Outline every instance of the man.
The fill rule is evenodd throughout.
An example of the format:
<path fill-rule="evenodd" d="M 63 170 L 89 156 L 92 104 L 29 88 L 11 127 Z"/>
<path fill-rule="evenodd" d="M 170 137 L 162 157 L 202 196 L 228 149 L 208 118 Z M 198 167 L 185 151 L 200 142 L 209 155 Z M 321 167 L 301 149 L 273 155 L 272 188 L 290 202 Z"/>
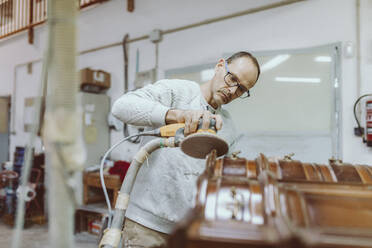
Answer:
<path fill-rule="evenodd" d="M 215 74 L 211 80 L 201 85 L 191 81 L 183 80 L 161 80 L 156 83 L 126 94 L 121 97 L 114 103 L 112 111 L 115 116 L 124 122 L 135 125 L 148 126 L 150 129 L 173 123 L 185 123 L 185 135 L 195 132 L 200 118 L 203 120 L 203 128 L 209 128 L 210 119 L 215 118 L 218 135 L 226 140 L 231 145 L 236 137 L 235 129 L 229 113 L 220 107 L 237 98 L 249 96 L 249 91 L 256 83 L 260 73 L 259 65 L 255 57 L 246 52 L 238 52 L 226 60 L 221 58 L 215 66 Z M 179 148 L 162 148 L 152 153 L 139 172 L 131 195 L 131 199 L 127 210 L 124 231 L 124 247 L 165 247 L 167 236 L 171 231 L 175 223 L 181 219 L 193 204 L 197 178 L 204 171 L 205 161 L 189 157 L 181 152 Z M 142 144 L 147 143 L 152 137 L 143 137 Z"/>

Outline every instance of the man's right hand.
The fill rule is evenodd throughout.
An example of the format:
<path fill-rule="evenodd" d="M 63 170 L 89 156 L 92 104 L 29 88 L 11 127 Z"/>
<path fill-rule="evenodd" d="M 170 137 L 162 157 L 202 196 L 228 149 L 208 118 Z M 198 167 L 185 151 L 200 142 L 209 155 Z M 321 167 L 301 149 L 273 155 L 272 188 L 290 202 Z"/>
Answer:
<path fill-rule="evenodd" d="M 215 119 L 216 123 L 216 129 L 219 130 L 222 128 L 223 121 L 221 115 L 215 115 L 206 110 L 186 110 L 174 109 L 170 109 L 167 113 L 165 118 L 166 124 L 185 123 L 185 129 L 184 134 L 186 136 L 197 131 L 198 126 L 200 118 L 204 119 L 203 120 L 202 129 L 208 129 L 210 124 L 210 119 Z"/>

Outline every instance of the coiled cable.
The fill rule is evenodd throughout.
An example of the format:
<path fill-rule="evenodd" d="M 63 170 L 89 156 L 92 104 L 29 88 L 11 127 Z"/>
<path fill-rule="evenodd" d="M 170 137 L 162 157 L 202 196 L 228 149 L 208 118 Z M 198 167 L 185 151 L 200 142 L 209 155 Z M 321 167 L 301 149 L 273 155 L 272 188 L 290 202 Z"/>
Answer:
<path fill-rule="evenodd" d="M 107 157 L 114 149 L 125 141 L 134 137 L 145 136 L 157 136 L 160 134 L 159 133 L 158 129 L 157 129 L 149 131 L 143 132 L 137 134 L 131 135 L 122 139 L 111 147 L 107 151 L 102 158 L 100 165 L 100 179 L 105 198 L 108 210 L 108 227 L 111 227 L 112 215 L 112 209 L 110 201 L 105 184 L 104 179 L 103 171 L 104 163 Z"/>

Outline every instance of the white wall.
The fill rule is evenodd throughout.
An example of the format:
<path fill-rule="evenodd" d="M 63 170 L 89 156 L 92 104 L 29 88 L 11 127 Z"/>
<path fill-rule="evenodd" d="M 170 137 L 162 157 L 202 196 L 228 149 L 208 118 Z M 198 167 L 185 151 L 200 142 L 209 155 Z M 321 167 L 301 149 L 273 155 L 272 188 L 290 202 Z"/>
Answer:
<path fill-rule="evenodd" d="M 356 16 L 355 1 L 347 0 L 310 0 L 288 6 L 228 20 L 167 35 L 159 45 L 159 65 L 162 70 L 215 61 L 223 54 L 240 50 L 258 51 L 310 47 L 337 42 L 356 41 Z M 278 1 L 268 0 L 263 1 L 243 0 L 229 1 L 229 5 L 223 0 L 183 1 L 162 0 L 158 1 L 136 1 L 135 13 L 127 13 L 124 0 L 112 0 L 95 8 L 82 12 L 79 21 L 79 49 L 83 50 L 121 41 L 125 33 L 129 33 L 132 38 L 147 34 L 155 28 L 164 30 L 227 14 Z M 342 144 L 344 161 L 372 164 L 372 150 L 363 145 L 360 139 L 353 136 L 354 121 L 352 115 L 352 105 L 357 97 L 356 82 L 356 57 L 348 58 L 342 57 L 342 98 L 343 116 L 342 129 L 343 135 Z M 36 29 L 34 45 L 27 45 L 27 34 L 23 33 L 0 42 L 0 95 L 9 95 L 12 91 L 14 65 L 42 57 L 47 29 L 43 26 Z M 89 66 L 106 70 L 112 74 L 112 88 L 107 92 L 115 101 L 123 92 L 122 48 L 119 46 L 89 54 L 79 56 L 79 68 Z M 368 84 L 372 60 L 372 32 L 369 27 L 372 23 L 372 0 L 362 0 L 362 66 L 363 71 L 362 84 L 363 93 L 372 92 L 372 85 Z M 135 49 L 140 48 L 140 69 L 145 70 L 154 67 L 154 45 L 146 40 L 130 44 L 130 81 L 132 81 L 135 68 Z M 135 147 L 126 146 L 124 150 L 115 152 L 115 158 L 131 159 L 125 149 L 132 151 Z M 16 145 L 24 145 L 25 139 L 20 137 L 11 137 L 11 153 Z M 27 92 L 27 82 L 16 81 L 19 87 Z M 120 133 L 112 133 L 112 144 L 122 137 Z M 23 100 L 19 100 L 16 106 L 23 105 Z M 17 123 L 23 120 L 17 118 Z M 17 135 L 22 133 L 17 129 Z"/>

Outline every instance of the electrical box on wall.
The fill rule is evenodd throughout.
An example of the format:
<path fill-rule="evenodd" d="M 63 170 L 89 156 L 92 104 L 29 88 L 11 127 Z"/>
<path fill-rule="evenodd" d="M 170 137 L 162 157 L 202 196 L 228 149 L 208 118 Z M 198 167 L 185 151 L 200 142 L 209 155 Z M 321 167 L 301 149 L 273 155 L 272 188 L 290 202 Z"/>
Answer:
<path fill-rule="evenodd" d="M 110 144 L 110 135 L 107 117 L 110 110 L 110 100 L 109 96 L 102 94 L 79 92 L 78 97 L 82 105 L 82 131 L 84 144 L 87 156 L 85 163 L 85 169 L 92 167 L 100 163 L 101 158 L 108 149 Z M 82 172 L 78 172 L 74 177 L 75 189 L 75 195 L 77 198 L 77 202 L 83 202 L 83 176 Z"/>
<path fill-rule="evenodd" d="M 110 73 L 107 72 L 102 70 L 93 70 L 89 68 L 85 68 L 81 70 L 80 71 L 80 87 L 82 91 L 94 93 L 100 93 L 105 91 L 109 89 L 111 85 L 111 77 Z"/>
<path fill-rule="evenodd" d="M 87 152 L 87 158 L 86 162 L 85 167 L 89 167 L 100 163 L 101 156 L 103 156 L 104 152 L 109 148 L 110 140 L 109 126 L 108 125 L 107 117 L 110 110 L 110 100 L 109 96 L 103 94 L 99 94 L 80 92 L 78 95 L 82 104 L 83 110 L 83 137 L 85 145 Z"/>
<path fill-rule="evenodd" d="M 24 99 L 24 112 L 23 116 L 24 128 L 24 132 L 32 132 L 33 128 L 35 128 L 36 122 L 35 116 L 36 114 L 36 109 L 35 102 L 36 104 L 37 100 L 40 100 L 40 97 L 30 97 Z M 39 134 L 40 132 L 42 121 L 42 113 L 40 116 L 39 124 L 40 124 L 38 132 Z M 42 107 L 41 112 L 45 111 L 44 110 L 44 104 L 42 104 Z"/>

